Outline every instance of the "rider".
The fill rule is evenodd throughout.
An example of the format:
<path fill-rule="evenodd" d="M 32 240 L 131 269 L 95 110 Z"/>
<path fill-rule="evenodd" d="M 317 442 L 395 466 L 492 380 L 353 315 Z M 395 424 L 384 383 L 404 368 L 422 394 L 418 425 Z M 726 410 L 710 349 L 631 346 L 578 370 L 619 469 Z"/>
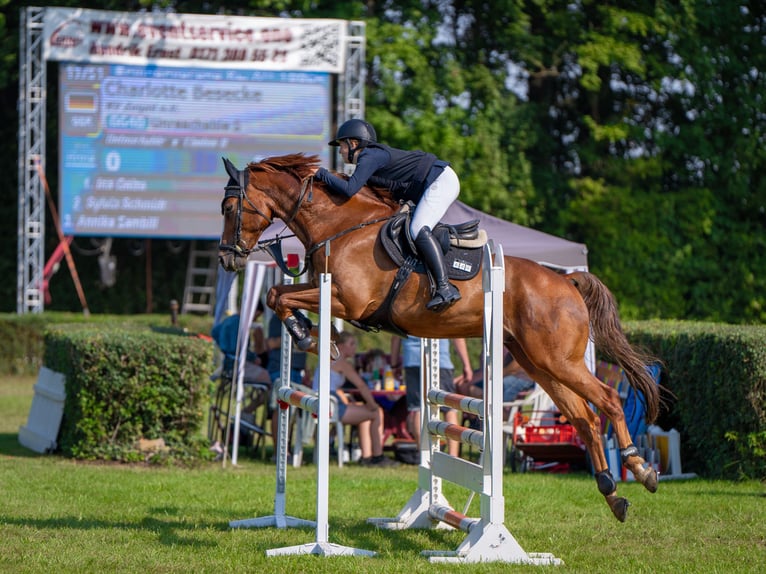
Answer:
<path fill-rule="evenodd" d="M 405 151 L 377 142 L 376 132 L 372 125 L 362 119 L 352 119 L 345 122 L 339 128 L 335 138 L 328 144 L 332 146 L 339 146 L 344 162 L 357 165 L 353 174 L 348 180 L 338 177 L 322 167 L 316 171 L 315 178 L 327 184 L 331 190 L 351 198 L 366 182 L 389 189 L 396 200 L 411 201 L 416 205 L 410 227 L 410 232 L 435 284 L 435 293 L 426 306 L 429 310 L 442 311 L 461 299 L 459 291 L 448 279 L 448 273 L 441 246 L 432 234 L 432 230 L 459 195 L 460 183 L 457 175 L 447 162 L 438 159 L 435 155 L 421 151 Z"/>

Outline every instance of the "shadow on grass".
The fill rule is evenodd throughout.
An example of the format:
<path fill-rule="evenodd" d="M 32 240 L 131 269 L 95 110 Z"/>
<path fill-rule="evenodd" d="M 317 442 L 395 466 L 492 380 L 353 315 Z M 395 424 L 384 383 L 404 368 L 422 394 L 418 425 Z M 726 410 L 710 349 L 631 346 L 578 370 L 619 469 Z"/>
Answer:
<path fill-rule="evenodd" d="M 366 549 L 371 549 L 381 554 L 400 555 L 405 556 L 419 553 L 425 550 L 454 551 L 467 535 L 463 531 L 444 529 L 411 529 L 395 530 L 381 529 L 366 522 L 361 523 L 352 519 L 337 519 L 330 518 L 330 539 L 337 542 L 339 538 L 343 544 Z"/>
<path fill-rule="evenodd" d="M 115 521 L 83 518 L 78 516 L 47 518 L 23 518 L 0 515 L 0 522 L 6 525 L 15 525 L 40 530 L 63 531 L 70 530 L 110 530 L 114 529 L 150 532 L 156 534 L 159 542 L 164 545 L 171 546 L 183 546 L 205 548 L 217 546 L 217 540 L 204 540 L 183 536 L 183 532 L 199 532 L 199 525 L 187 520 L 163 520 L 150 516 L 144 518 L 136 522 Z M 221 531 L 228 530 L 228 524 L 211 524 L 212 529 Z"/>
<path fill-rule="evenodd" d="M 181 513 L 175 508 L 162 507 L 151 509 L 151 513 L 162 517 L 150 515 L 135 521 L 120 521 L 70 516 L 43 518 L 23 518 L 0 514 L 0 524 L 32 528 L 36 531 L 43 530 L 65 532 L 69 530 L 120 530 L 149 532 L 155 534 L 159 543 L 168 546 L 182 546 L 198 548 L 214 547 L 220 542 L 191 535 L 200 533 L 200 523 L 186 518 L 175 519 Z M 420 552 L 425 549 L 454 550 L 462 540 L 464 533 L 456 531 L 436 530 L 388 530 L 383 533 L 372 525 L 350 519 L 330 519 L 329 539 L 333 543 L 369 550 L 384 554 L 406 555 Z M 281 547 L 279 540 L 282 536 L 273 536 L 280 531 L 285 531 L 285 544 L 293 544 L 295 536 L 286 533 L 297 529 L 305 533 L 306 544 L 315 539 L 312 528 L 298 528 L 278 529 L 274 527 L 267 527 L 271 532 L 256 544 L 260 552 Z M 221 532 L 232 531 L 228 522 L 212 522 L 207 525 L 209 529 Z M 252 528 L 248 530 L 264 530 L 257 528 Z"/>
<path fill-rule="evenodd" d="M 18 437 L 18 433 L 0 433 L 0 454 L 8 456 L 24 458 L 38 458 L 46 455 L 28 449 L 19 443 Z"/>

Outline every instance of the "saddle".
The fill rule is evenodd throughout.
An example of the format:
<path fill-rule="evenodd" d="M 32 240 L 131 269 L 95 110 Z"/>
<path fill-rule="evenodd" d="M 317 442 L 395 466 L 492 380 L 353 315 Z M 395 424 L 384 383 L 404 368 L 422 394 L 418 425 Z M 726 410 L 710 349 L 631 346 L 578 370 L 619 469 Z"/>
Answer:
<path fill-rule="evenodd" d="M 384 330 L 405 337 L 409 335 L 394 323 L 391 317 L 391 306 L 402 287 L 412 272 L 422 274 L 427 273 L 426 267 L 420 259 L 410 233 L 410 224 L 413 205 L 409 202 L 381 228 L 379 236 L 382 245 L 391 259 L 399 268 L 385 300 L 372 314 L 358 321 L 350 321 L 355 327 L 368 331 L 376 331 Z M 479 220 L 472 220 L 457 225 L 437 224 L 432 233 L 442 247 L 449 278 L 456 281 L 464 281 L 474 278 L 481 268 L 483 253 L 482 248 L 487 242 L 486 232 L 478 227 Z"/>
<path fill-rule="evenodd" d="M 486 232 L 478 227 L 480 221 L 477 219 L 454 225 L 438 223 L 432 233 L 442 247 L 450 279 L 460 281 L 472 279 L 479 271 L 482 259 L 482 248 L 487 242 Z M 426 269 L 417 252 L 410 230 L 413 203 L 407 202 L 396 215 L 383 226 L 380 233 L 380 240 L 387 253 L 397 266 L 401 267 L 405 265 L 408 258 L 414 258 L 412 270 L 417 273 L 426 273 Z"/>

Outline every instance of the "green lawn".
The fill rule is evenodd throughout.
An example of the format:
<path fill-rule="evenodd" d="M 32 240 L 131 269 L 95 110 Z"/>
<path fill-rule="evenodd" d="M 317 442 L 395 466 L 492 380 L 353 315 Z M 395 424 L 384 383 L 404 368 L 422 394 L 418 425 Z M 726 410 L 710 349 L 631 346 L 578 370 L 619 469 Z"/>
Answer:
<path fill-rule="evenodd" d="M 158 572 L 398 573 L 455 571 L 456 566 L 429 563 L 420 550 L 454 550 L 464 537 L 463 532 L 436 530 L 380 531 L 365 522 L 368 517 L 395 515 L 415 489 L 417 472 L 413 466 L 376 470 L 352 466 L 330 468 L 330 542 L 378 552 L 378 557 L 266 557 L 266 550 L 313 542 L 316 533 L 310 529 L 230 529 L 229 521 L 272 515 L 276 468 L 242 453 L 238 468 L 211 463 L 196 469 L 169 469 L 76 462 L 52 455 L 38 455 L 17 444 L 18 426 L 25 424 L 32 396 L 33 378 L 5 378 L 0 383 L 0 572 Z M 621 525 L 612 516 L 589 475 L 507 474 L 505 478 L 506 525 L 527 552 L 552 552 L 566 564 L 557 567 L 493 564 L 459 566 L 460 572 L 591 572 L 595 573 L 766 572 L 766 488 L 758 482 L 737 483 L 697 480 L 662 483 L 654 496 L 635 484 L 620 485 L 620 491 L 632 501 L 627 522 Z M 287 471 L 287 514 L 306 519 L 315 518 L 316 468 L 311 465 Z M 446 483 L 445 494 L 455 508 L 462 510 L 468 493 Z M 478 515 L 478 495 L 468 514 Z"/>

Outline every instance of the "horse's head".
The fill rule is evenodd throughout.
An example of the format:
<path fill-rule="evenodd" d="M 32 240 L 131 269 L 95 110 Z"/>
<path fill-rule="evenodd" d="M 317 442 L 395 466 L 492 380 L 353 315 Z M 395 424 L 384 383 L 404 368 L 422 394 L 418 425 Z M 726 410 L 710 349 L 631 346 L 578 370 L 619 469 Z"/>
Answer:
<path fill-rule="evenodd" d="M 228 175 L 229 179 L 221 205 L 221 209 L 224 220 L 222 235 L 219 244 L 219 261 L 222 267 L 228 271 L 236 271 L 244 268 L 249 255 L 263 231 L 272 223 L 272 210 L 262 198 L 262 194 L 249 193 L 249 166 L 242 170 L 238 170 L 227 158 L 223 158 L 224 165 Z"/>
<path fill-rule="evenodd" d="M 289 193 L 291 189 L 301 189 L 301 183 L 311 174 L 318 161 L 316 156 L 307 157 L 302 154 L 293 154 L 249 164 L 244 170 L 238 170 L 227 158 L 222 159 L 229 178 L 221 208 L 224 221 L 223 230 L 219 246 L 219 260 L 222 267 L 229 271 L 237 271 L 245 267 L 248 255 L 257 247 L 258 240 L 275 218 L 281 218 L 288 226 L 300 206 L 303 195 Z"/>

